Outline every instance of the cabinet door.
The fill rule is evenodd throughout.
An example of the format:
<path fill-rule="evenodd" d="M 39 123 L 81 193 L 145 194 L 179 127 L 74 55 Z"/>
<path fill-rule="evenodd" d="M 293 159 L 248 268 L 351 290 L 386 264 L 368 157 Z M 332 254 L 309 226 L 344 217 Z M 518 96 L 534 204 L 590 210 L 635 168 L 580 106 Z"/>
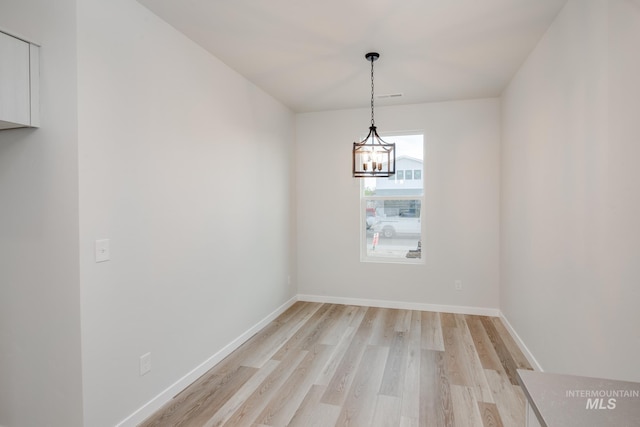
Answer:
<path fill-rule="evenodd" d="M 20 125 L 30 125 L 31 121 L 30 90 L 30 58 L 29 43 L 0 32 L 0 129 L 16 127 Z"/>

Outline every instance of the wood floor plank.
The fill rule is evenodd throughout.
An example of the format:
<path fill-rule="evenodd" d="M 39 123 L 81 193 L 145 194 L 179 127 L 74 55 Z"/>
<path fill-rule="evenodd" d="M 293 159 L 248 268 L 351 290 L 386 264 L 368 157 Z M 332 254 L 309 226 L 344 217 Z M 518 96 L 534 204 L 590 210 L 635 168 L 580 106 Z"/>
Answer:
<path fill-rule="evenodd" d="M 289 423 L 289 427 L 334 427 L 341 410 L 340 406 L 325 404 L 321 402 L 321 398 L 327 386 L 313 385 L 309 391 L 298 409 Z"/>
<path fill-rule="evenodd" d="M 402 417 L 401 424 L 413 423 L 417 424 L 419 418 L 420 398 L 420 382 L 415 379 L 420 379 L 421 341 L 421 323 L 422 317 L 420 311 L 412 311 L 411 322 L 408 335 L 406 365 L 404 378 L 405 378 L 402 397 L 402 409 L 401 413 Z"/>
<path fill-rule="evenodd" d="M 399 310 L 396 320 L 396 324 L 394 330 L 396 332 L 401 332 L 408 333 L 411 327 L 412 319 L 412 311 L 408 310 Z"/>
<path fill-rule="evenodd" d="M 490 403 L 494 402 L 492 393 L 484 374 L 484 370 L 482 365 L 464 315 L 456 315 L 456 320 L 458 321 L 459 343 L 462 352 L 463 362 L 466 366 L 470 381 L 470 387 L 474 388 L 475 393 L 479 401 L 482 401 Z"/>
<path fill-rule="evenodd" d="M 266 378 L 258 387 L 243 403 L 223 425 L 228 427 L 247 426 L 251 426 L 264 408 L 276 394 L 277 391 L 299 364 L 306 356 L 308 352 L 301 352 L 295 353 L 291 352 L 279 364 L 275 370 L 270 374 Z"/>
<path fill-rule="evenodd" d="M 528 366 L 524 355 L 499 319 L 481 316 L 298 302 L 213 368 L 176 396 L 140 426 L 241 427 L 272 427 L 289 425 L 294 427 L 371 426 L 429 427 L 436 426 L 480 427 L 523 426 L 526 400 L 515 378 L 515 368 Z"/>
<path fill-rule="evenodd" d="M 332 346 L 318 345 L 308 352 L 306 356 L 277 391 L 258 417 L 257 421 L 266 425 L 279 426 L 287 425 L 294 415 L 311 386 L 314 379 L 325 364 L 333 350 Z"/>
<path fill-rule="evenodd" d="M 370 425 L 373 427 L 396 427 L 400 425 L 401 417 L 402 399 L 398 397 L 379 394 L 377 397 L 376 402 L 374 415 Z"/>
<path fill-rule="evenodd" d="M 496 371 L 490 370 L 486 370 L 486 376 L 495 398 L 496 406 L 503 424 L 506 427 L 520 427 L 525 425 L 525 405 L 520 396 L 516 391 L 517 386 L 513 386 L 508 379 Z"/>
<path fill-rule="evenodd" d="M 450 384 L 446 367 L 446 360 L 443 352 L 428 350 L 421 350 L 420 400 L 419 426 L 427 427 L 443 427 L 454 426 L 454 416 L 451 398 Z"/>
<path fill-rule="evenodd" d="M 401 313 L 401 310 L 383 308 L 379 310 L 379 314 L 376 319 L 369 343 L 371 345 L 384 346 L 389 347 L 395 335 L 395 329 L 397 318 Z"/>
<path fill-rule="evenodd" d="M 229 419 L 242 405 L 246 400 L 267 378 L 278 366 L 281 362 L 274 360 L 270 360 L 239 389 L 237 393 L 230 398 L 225 403 L 202 427 L 218 427 L 226 423 Z"/>
<path fill-rule="evenodd" d="M 440 322 L 442 328 L 456 328 L 458 325 L 455 314 L 451 313 L 439 313 Z"/>
<path fill-rule="evenodd" d="M 310 335 L 307 343 L 303 344 L 303 349 L 307 349 L 311 345 L 316 344 L 314 343 L 329 345 L 334 345 L 339 341 L 340 333 L 344 333 L 343 318 L 346 318 L 345 313 L 347 310 L 347 306 L 341 305 L 328 305 L 331 307 L 327 312 L 327 317 L 318 327 L 316 332 L 317 336 Z M 332 340 L 335 342 L 328 342 Z M 326 337 L 330 337 L 327 340 Z"/>
<path fill-rule="evenodd" d="M 221 363 L 216 366 L 216 370 L 224 369 L 225 364 L 232 367 L 241 364 L 245 366 L 252 366 L 251 359 L 247 360 L 248 357 L 254 357 L 264 352 L 265 347 L 273 348 L 280 339 L 283 334 L 286 335 L 289 330 L 299 324 L 300 320 L 308 316 L 320 306 L 316 304 L 307 302 L 297 302 L 274 320 L 244 343 L 235 351 L 224 359 Z M 258 363 L 253 363 L 253 365 L 258 365 Z"/>
<path fill-rule="evenodd" d="M 465 317 L 475 346 L 476 351 L 484 369 L 492 369 L 498 371 L 504 369 L 491 341 L 488 336 L 481 322 L 480 316 L 474 316 L 470 315 Z"/>
<path fill-rule="evenodd" d="M 504 427 L 498 411 L 497 406 L 493 403 L 478 402 L 477 404 L 480 412 L 483 424 L 483 427 Z"/>
<path fill-rule="evenodd" d="M 200 392 L 191 394 L 190 396 L 197 396 L 196 400 L 191 401 L 189 411 L 180 411 L 182 400 L 170 403 L 166 410 L 160 413 L 157 418 L 153 418 L 143 424 L 145 427 L 176 426 L 202 425 L 214 415 L 257 371 L 258 369 L 240 366 L 236 370 L 226 375 L 215 378 L 215 381 L 202 383 Z"/>
<path fill-rule="evenodd" d="M 374 415 L 376 404 L 376 399 L 382 378 L 388 354 L 388 347 L 378 346 L 367 346 L 362 358 L 362 362 L 359 366 L 356 374 L 347 394 L 337 421 L 335 426 L 370 426 Z"/>
<path fill-rule="evenodd" d="M 344 356 L 351 346 L 353 337 L 356 334 L 357 330 L 354 326 L 348 326 L 345 330 L 342 340 L 336 345 L 334 347 L 334 351 L 329 360 L 314 382 L 314 384 L 328 386 L 335 374 L 337 370 L 343 362 Z"/>
<path fill-rule="evenodd" d="M 408 350 L 408 346 L 406 342 L 405 333 L 401 332 L 395 332 L 394 337 L 389 349 L 389 353 L 379 393 L 385 395 L 398 397 L 402 397 L 402 392 L 404 388 L 404 376 L 406 368 L 406 362 Z"/>
<path fill-rule="evenodd" d="M 421 312 L 421 326 L 422 336 L 421 341 L 423 350 L 445 351 L 444 344 L 440 314 L 436 312 Z"/>
<path fill-rule="evenodd" d="M 370 308 L 365 315 L 353 337 L 345 353 L 337 367 L 334 374 L 327 387 L 325 394 L 323 395 L 322 402 L 328 404 L 341 405 L 345 398 L 346 394 L 350 387 L 361 359 L 365 351 L 372 333 L 374 324 L 379 317 L 380 309 L 376 308 Z"/>
<path fill-rule="evenodd" d="M 512 385 L 517 385 L 518 383 L 516 369 L 516 364 L 511 354 L 504 343 L 499 333 L 489 318 L 483 317 L 481 321 L 490 340 L 500 360 L 502 367 Z"/>
<path fill-rule="evenodd" d="M 522 369 L 533 370 L 531 365 L 503 323 L 501 318 L 497 317 L 488 318 L 493 324 L 496 330 L 501 337 L 504 344 L 506 346 L 514 361 L 516 369 Z"/>
<path fill-rule="evenodd" d="M 462 341 L 461 328 L 458 326 L 454 315 L 449 313 L 444 313 L 441 315 L 442 325 L 442 332 L 445 350 L 444 354 L 446 358 L 446 366 L 449 379 L 451 384 L 467 386 L 472 386 L 472 376 L 469 369 L 470 369 L 465 359 L 465 349 Z"/>
<path fill-rule="evenodd" d="M 288 322 L 284 323 L 278 321 L 279 327 L 265 336 L 260 336 L 258 340 L 251 340 L 247 348 L 241 349 L 238 353 L 243 359 L 240 363 L 245 366 L 260 368 L 265 363 L 292 337 L 323 304 L 313 303 L 304 303 L 303 308 L 292 316 Z"/>
<path fill-rule="evenodd" d="M 456 415 L 456 427 L 483 427 L 481 416 L 477 404 L 477 398 L 475 395 L 474 389 L 471 387 L 455 385 L 451 385 L 452 404 Z"/>
<path fill-rule="evenodd" d="M 317 342 L 319 336 L 331 319 L 329 315 L 331 311 L 336 307 L 324 304 L 320 307 L 302 324 L 300 328 L 287 339 L 271 357 L 271 359 L 278 360 L 282 360 L 289 350 L 293 350 L 297 351 L 306 350 L 311 346 Z"/>
<path fill-rule="evenodd" d="M 418 419 L 416 418 L 401 416 L 399 427 L 420 427 Z"/>
<path fill-rule="evenodd" d="M 333 327 L 327 330 L 327 331 L 319 341 L 320 344 L 331 345 L 337 345 L 342 340 L 345 333 L 348 329 L 356 329 L 364 317 L 368 307 L 356 306 L 348 306 L 338 305 L 342 309 Z"/>

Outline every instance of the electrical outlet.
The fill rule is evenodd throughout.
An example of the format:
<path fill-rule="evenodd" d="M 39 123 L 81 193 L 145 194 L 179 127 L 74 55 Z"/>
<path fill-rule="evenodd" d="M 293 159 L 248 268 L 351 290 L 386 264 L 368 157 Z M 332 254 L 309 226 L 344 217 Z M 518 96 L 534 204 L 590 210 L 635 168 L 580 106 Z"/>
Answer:
<path fill-rule="evenodd" d="M 110 254 L 109 239 L 95 240 L 95 262 L 97 263 L 106 261 L 110 260 Z"/>
<path fill-rule="evenodd" d="M 457 291 L 462 291 L 463 287 L 462 286 L 462 281 L 460 280 L 455 280 L 454 284 L 456 292 Z"/>
<path fill-rule="evenodd" d="M 139 357 L 141 358 L 140 359 L 140 376 L 142 376 L 146 374 L 151 371 L 151 353 L 149 352 Z"/>

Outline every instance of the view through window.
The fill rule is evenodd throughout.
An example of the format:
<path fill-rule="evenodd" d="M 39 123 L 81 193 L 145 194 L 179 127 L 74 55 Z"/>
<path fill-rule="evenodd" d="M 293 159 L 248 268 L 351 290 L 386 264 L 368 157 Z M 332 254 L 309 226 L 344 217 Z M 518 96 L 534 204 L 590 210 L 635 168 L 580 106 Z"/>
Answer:
<path fill-rule="evenodd" d="M 361 260 L 366 261 L 416 263 L 422 263 L 422 218 L 421 214 L 423 201 L 423 134 L 408 134 L 406 135 L 383 136 L 384 141 L 396 143 L 396 175 L 386 178 L 364 178 L 361 183 L 361 211 L 363 225 L 361 229 Z"/>

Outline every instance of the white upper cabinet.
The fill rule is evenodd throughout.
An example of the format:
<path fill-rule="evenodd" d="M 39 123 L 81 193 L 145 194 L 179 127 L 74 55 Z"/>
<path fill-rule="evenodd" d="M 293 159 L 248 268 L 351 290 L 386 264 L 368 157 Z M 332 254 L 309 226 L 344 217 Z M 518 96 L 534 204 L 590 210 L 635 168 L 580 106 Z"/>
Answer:
<path fill-rule="evenodd" d="M 39 127 L 38 91 L 39 87 L 39 47 L 33 44 L 7 34 L 0 32 L 0 129 L 8 129 L 22 127 Z"/>

